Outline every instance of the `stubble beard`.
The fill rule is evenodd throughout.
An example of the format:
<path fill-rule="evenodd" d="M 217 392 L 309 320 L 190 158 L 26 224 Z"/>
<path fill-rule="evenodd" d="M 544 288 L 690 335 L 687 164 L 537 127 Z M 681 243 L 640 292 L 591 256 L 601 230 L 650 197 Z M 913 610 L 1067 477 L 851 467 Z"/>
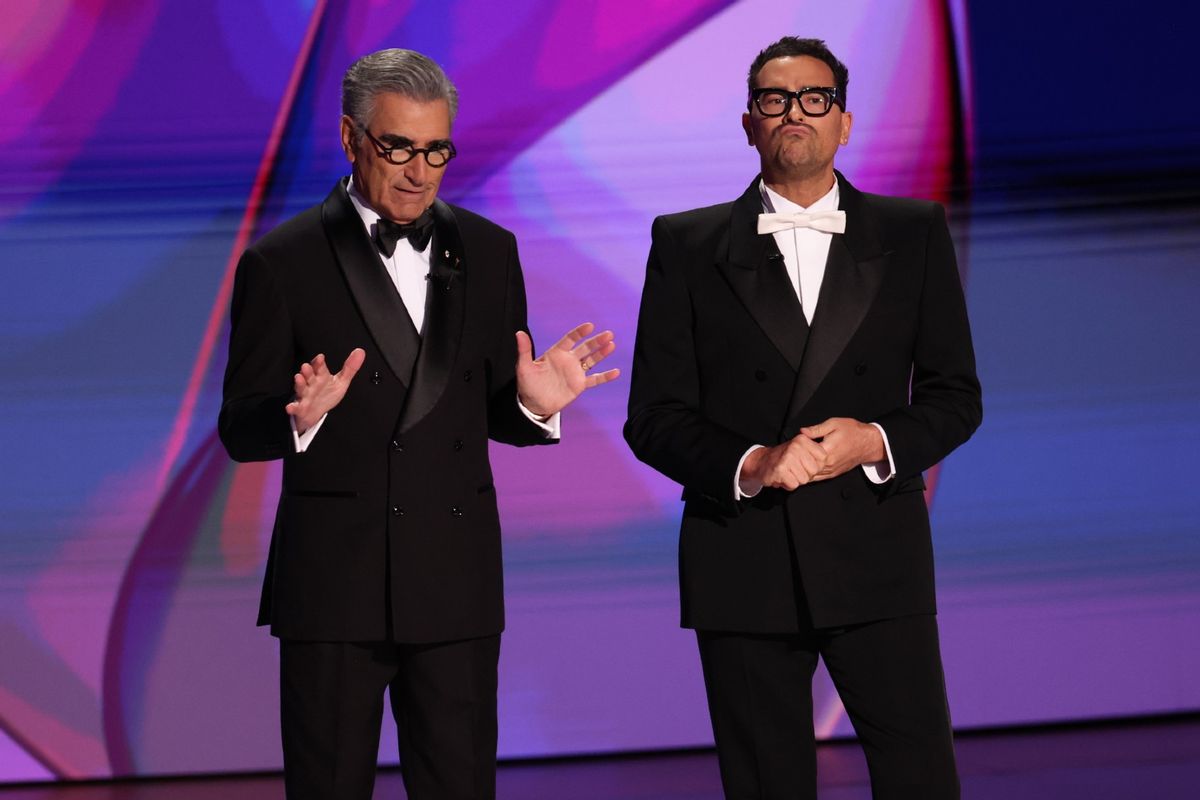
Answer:
<path fill-rule="evenodd" d="M 792 181 L 805 180 L 822 175 L 830 165 L 822 160 L 818 142 L 813 133 L 803 139 L 782 138 L 776 147 L 772 161 L 772 171 L 777 173 L 777 178 Z"/>

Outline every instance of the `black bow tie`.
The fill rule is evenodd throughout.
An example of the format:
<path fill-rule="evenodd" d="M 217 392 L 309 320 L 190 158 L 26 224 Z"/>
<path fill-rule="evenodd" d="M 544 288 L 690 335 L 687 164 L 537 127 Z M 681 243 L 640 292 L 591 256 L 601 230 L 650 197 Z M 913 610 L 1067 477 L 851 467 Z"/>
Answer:
<path fill-rule="evenodd" d="M 417 219 L 410 223 L 398 223 L 380 217 L 375 226 L 374 241 L 385 257 L 391 257 L 399 240 L 406 237 L 415 251 L 419 253 L 425 250 L 431 239 L 434 227 L 433 215 L 430 209 L 426 209 Z"/>

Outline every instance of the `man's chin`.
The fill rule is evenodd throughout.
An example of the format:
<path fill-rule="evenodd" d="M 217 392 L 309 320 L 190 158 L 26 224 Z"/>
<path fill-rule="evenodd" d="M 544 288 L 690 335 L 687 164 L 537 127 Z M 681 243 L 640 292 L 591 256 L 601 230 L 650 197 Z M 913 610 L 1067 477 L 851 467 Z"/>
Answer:
<path fill-rule="evenodd" d="M 411 222 L 421 215 L 429 205 L 423 196 L 412 201 L 390 204 L 386 210 L 388 218 L 399 223 L 406 223 Z"/>

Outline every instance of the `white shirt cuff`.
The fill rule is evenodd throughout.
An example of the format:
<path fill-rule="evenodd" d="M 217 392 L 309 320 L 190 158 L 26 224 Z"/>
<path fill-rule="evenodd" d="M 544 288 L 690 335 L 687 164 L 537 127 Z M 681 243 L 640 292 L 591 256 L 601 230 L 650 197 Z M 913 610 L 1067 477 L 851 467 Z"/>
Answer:
<path fill-rule="evenodd" d="M 741 477 L 742 468 L 747 457 L 750 453 L 758 449 L 762 449 L 764 445 L 753 445 L 744 453 L 739 461 L 735 472 L 734 481 L 734 497 L 735 501 L 751 498 L 757 495 L 763 487 L 762 481 L 750 480 L 743 481 Z"/>
<path fill-rule="evenodd" d="M 308 448 L 329 414 L 326 413 L 311 427 L 302 434 L 298 433 L 294 416 L 289 416 L 289 420 L 291 428 L 295 450 L 296 453 L 304 453 Z"/>
<path fill-rule="evenodd" d="M 877 462 L 862 464 L 862 468 L 870 481 L 875 484 L 883 484 L 892 478 L 895 473 L 894 462 L 887 434 L 879 423 L 869 423 L 879 431 L 882 437 L 886 456 L 886 460 Z"/>
<path fill-rule="evenodd" d="M 561 412 L 557 412 L 547 417 L 542 417 L 533 413 L 521 403 L 518 398 L 517 404 L 520 411 L 532 422 L 542 429 L 547 439 L 557 440 L 561 439 Z"/>

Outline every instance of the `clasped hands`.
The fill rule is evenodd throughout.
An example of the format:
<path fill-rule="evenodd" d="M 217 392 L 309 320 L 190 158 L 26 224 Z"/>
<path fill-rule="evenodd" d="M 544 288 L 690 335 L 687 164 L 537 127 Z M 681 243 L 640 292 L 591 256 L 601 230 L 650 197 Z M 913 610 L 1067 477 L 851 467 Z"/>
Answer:
<path fill-rule="evenodd" d="M 611 381 L 620 375 L 618 368 L 587 374 L 616 349 L 613 333 L 607 330 L 589 337 L 595 326 L 591 323 L 584 323 L 571 330 L 537 359 L 532 357 L 532 342 L 524 330 L 516 333 L 517 358 L 516 367 L 518 399 L 531 413 L 546 418 L 566 407 L 587 389 Z M 303 365 L 293 378 L 294 398 L 284 409 L 293 418 L 297 432 L 304 433 L 341 402 L 350 384 L 365 360 L 365 350 L 356 347 L 348 356 L 338 372 L 332 373 L 322 353 Z"/>
<path fill-rule="evenodd" d="M 834 417 L 815 425 L 802 428 L 797 436 L 779 445 L 756 449 L 746 456 L 740 477 L 742 482 L 791 491 L 803 485 L 836 477 L 858 466 L 886 460 L 886 454 L 881 433 L 875 426 L 849 418 Z"/>

